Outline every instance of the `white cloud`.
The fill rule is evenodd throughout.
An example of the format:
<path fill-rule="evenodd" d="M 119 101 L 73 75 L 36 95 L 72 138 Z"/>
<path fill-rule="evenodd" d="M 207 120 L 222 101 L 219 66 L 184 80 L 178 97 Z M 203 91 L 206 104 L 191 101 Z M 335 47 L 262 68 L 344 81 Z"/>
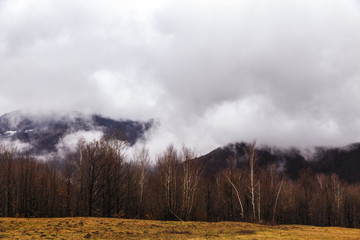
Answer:
<path fill-rule="evenodd" d="M 60 156 L 64 156 L 68 153 L 73 152 L 76 150 L 79 140 L 83 140 L 88 143 L 93 141 L 96 140 L 100 140 L 103 135 L 104 134 L 100 131 L 93 130 L 89 131 L 79 131 L 72 133 L 68 134 L 59 140 L 58 144 L 56 146 L 57 152 Z"/>
<path fill-rule="evenodd" d="M 0 141 L 0 145 L 8 146 L 9 147 L 14 148 L 19 151 L 22 152 L 22 151 L 26 151 L 32 148 L 32 146 L 28 143 L 23 142 L 19 140 L 13 140 L 15 141 L 8 139 L 3 139 Z"/>
<path fill-rule="evenodd" d="M 110 107 L 112 109 L 115 107 L 122 110 L 121 114 L 123 118 L 134 118 L 144 120 L 148 120 L 149 116 L 155 112 L 160 104 L 159 101 L 164 93 L 162 92 L 161 87 L 151 80 L 150 75 L 144 79 L 133 69 L 127 69 L 126 71 L 120 72 L 114 72 L 103 70 L 98 71 L 94 73 L 93 77 L 99 87 L 99 91 L 103 98 L 112 103 Z"/>

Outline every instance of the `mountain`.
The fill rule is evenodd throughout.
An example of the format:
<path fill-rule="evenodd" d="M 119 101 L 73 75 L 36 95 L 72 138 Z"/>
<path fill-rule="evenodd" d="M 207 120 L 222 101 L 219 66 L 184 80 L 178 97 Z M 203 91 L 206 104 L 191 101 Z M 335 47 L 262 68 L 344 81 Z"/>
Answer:
<path fill-rule="evenodd" d="M 257 164 L 260 168 L 267 170 L 271 167 L 275 167 L 275 169 L 291 179 L 297 179 L 303 170 L 309 169 L 314 174 L 318 173 L 331 174 L 337 174 L 341 179 L 350 183 L 360 183 L 360 143 L 355 143 L 344 147 L 316 147 L 309 153 L 301 151 L 296 148 L 283 149 L 267 146 L 261 146 L 256 148 Z M 248 163 L 246 159 L 246 155 L 249 150 L 250 144 L 242 142 L 240 143 L 233 143 L 214 150 L 207 154 L 202 156 L 197 159 L 204 168 L 204 172 L 207 176 L 212 177 L 226 168 L 230 166 L 230 160 L 239 168 L 248 167 Z"/>
<path fill-rule="evenodd" d="M 35 155 L 43 155 L 55 152 L 66 152 L 75 148 L 80 137 L 90 140 L 98 138 L 103 134 L 106 136 L 115 135 L 118 139 L 126 141 L 131 145 L 144 138 L 144 134 L 152 127 L 153 121 L 144 122 L 113 119 L 96 114 L 86 114 L 79 112 L 55 113 L 33 113 L 22 111 L 15 111 L 0 116 L 0 143 L 14 145 L 19 151 Z M 356 143 L 343 147 L 317 147 L 308 152 L 295 148 L 284 149 L 270 146 L 256 146 L 257 166 L 266 170 L 273 166 L 279 172 L 292 179 L 297 179 L 303 170 L 308 169 L 314 173 L 337 174 L 341 179 L 350 183 L 360 183 L 360 143 Z M 213 177 L 224 169 L 229 167 L 231 160 L 238 168 L 249 167 L 245 156 L 249 150 L 250 144 L 242 142 L 229 144 L 216 149 L 196 159 L 203 165 L 205 175 Z"/>
<path fill-rule="evenodd" d="M 118 139 L 126 141 L 132 146 L 136 141 L 144 137 L 144 133 L 152 127 L 152 121 L 142 122 L 127 120 L 117 120 L 105 117 L 95 114 L 84 114 L 80 112 L 54 113 L 32 113 L 24 111 L 14 111 L 0 116 L 0 143 L 9 143 L 15 146 L 24 152 L 37 155 L 47 154 L 56 151 L 65 144 L 64 140 L 72 140 L 72 143 L 82 136 L 87 137 L 100 136 L 101 134 L 108 135 L 115 135 Z"/>

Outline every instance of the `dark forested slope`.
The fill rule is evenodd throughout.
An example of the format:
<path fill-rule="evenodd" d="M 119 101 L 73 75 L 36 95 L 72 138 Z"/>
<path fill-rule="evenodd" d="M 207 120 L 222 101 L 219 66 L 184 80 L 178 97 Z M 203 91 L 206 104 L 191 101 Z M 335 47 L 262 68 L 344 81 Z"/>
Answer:
<path fill-rule="evenodd" d="M 356 143 L 345 147 L 337 148 L 318 147 L 313 150 L 312 153 L 305 156 L 299 149 L 295 148 L 282 149 L 274 147 L 264 146 L 257 147 L 256 153 L 258 166 L 266 170 L 271 166 L 276 168 L 278 172 L 283 173 L 291 179 L 297 179 L 300 172 L 306 169 L 310 169 L 314 173 L 336 174 L 342 179 L 350 183 L 360 182 L 360 144 Z M 249 149 L 249 144 L 243 142 L 239 143 L 229 144 L 223 147 L 215 149 L 209 153 L 198 158 L 198 159 L 204 167 L 205 172 L 208 176 L 212 176 L 223 169 L 227 168 L 232 158 L 238 168 L 247 167 L 248 163 L 246 159 L 246 155 Z"/>
<path fill-rule="evenodd" d="M 22 111 L 16 111 L 0 116 L 0 141 L 4 143 L 14 142 L 16 146 L 26 146 L 24 149 L 27 153 L 36 154 L 38 155 L 56 151 L 56 146 L 63 137 L 78 132 L 83 132 L 95 131 L 102 132 L 107 135 L 116 133 L 118 137 L 132 145 L 139 139 L 143 137 L 144 133 L 151 127 L 152 122 L 142 122 L 127 120 L 117 120 L 105 117 L 95 114 L 85 114 L 78 112 L 73 112 L 57 114 L 52 113 L 40 114 L 29 113 Z"/>

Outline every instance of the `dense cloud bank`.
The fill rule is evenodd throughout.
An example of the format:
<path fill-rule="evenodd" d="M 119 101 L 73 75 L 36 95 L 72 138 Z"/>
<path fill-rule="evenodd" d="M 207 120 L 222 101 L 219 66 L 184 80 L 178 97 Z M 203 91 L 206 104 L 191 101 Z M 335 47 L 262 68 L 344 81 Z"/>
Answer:
<path fill-rule="evenodd" d="M 283 146 L 342 145 L 360 140 L 360 110 L 357 105 L 360 99 L 360 1 L 297 0 L 257 1 L 141 1 L 68 1 L 52 0 L 48 1 L 2 0 L 0 6 L 0 112 L 5 113 L 19 108 L 72 110 L 77 109 L 87 112 L 96 112 L 110 116 L 142 120 L 155 119 L 159 124 L 149 135 L 148 144 L 152 152 L 158 152 L 171 142 L 177 145 L 184 143 L 202 153 L 232 141 L 248 141 L 256 138 L 258 142 Z"/>

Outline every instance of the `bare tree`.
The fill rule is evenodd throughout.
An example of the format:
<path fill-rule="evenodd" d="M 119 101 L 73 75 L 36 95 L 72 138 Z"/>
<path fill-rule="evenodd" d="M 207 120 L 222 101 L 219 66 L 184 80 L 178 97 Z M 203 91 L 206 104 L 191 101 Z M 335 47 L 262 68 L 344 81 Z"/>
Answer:
<path fill-rule="evenodd" d="M 195 152 L 183 146 L 182 149 L 181 156 L 183 168 L 183 177 L 182 182 L 183 180 L 182 195 L 182 215 L 185 220 L 189 220 L 191 214 L 193 210 L 195 199 L 196 192 L 198 188 L 198 186 L 200 179 L 200 175 L 201 169 L 195 159 L 196 157 Z"/>
<path fill-rule="evenodd" d="M 137 149 L 134 153 L 133 158 L 133 159 L 137 165 L 138 172 L 137 175 L 138 179 L 137 183 L 139 188 L 139 200 L 138 215 L 141 219 L 144 215 L 144 196 L 145 188 L 147 183 L 149 166 L 150 162 L 150 158 L 148 149 L 146 149 L 144 145 L 139 152 Z"/>
<path fill-rule="evenodd" d="M 163 154 L 158 157 L 157 162 L 157 168 L 160 174 L 161 178 L 161 182 L 164 190 L 165 204 L 165 219 L 171 219 L 174 217 L 179 218 L 177 213 L 178 207 L 178 202 L 177 193 L 179 188 L 178 187 L 179 170 L 180 162 L 179 157 L 177 152 L 173 145 L 170 145 Z"/>
<path fill-rule="evenodd" d="M 257 212 L 258 218 L 259 223 L 261 219 L 261 182 L 259 178 L 257 185 L 258 188 L 257 193 L 257 208 L 258 210 Z"/>
<path fill-rule="evenodd" d="M 78 187 L 76 203 L 76 211 L 75 215 L 84 215 L 85 207 L 85 203 L 84 205 L 85 199 L 85 165 L 83 159 L 83 153 L 85 150 L 85 140 L 84 138 L 80 138 L 77 143 L 77 146 L 76 153 L 74 153 L 71 159 L 75 168 L 77 171 L 77 176 L 76 178 L 77 182 L 76 186 Z"/>
<path fill-rule="evenodd" d="M 248 155 L 247 153 L 247 158 L 249 162 L 250 172 L 249 176 L 250 178 L 250 184 L 249 188 L 252 211 L 253 219 L 256 219 L 256 214 L 255 195 L 255 187 L 256 189 L 255 180 L 255 168 L 256 156 L 255 149 L 256 141 L 252 141 L 254 142 L 250 145 Z"/>
<path fill-rule="evenodd" d="M 83 162 L 85 169 L 85 178 L 87 211 L 88 216 L 93 216 L 93 205 L 99 196 L 99 191 L 100 189 L 98 183 L 102 172 L 101 165 L 102 160 L 105 156 L 105 152 L 103 148 L 104 147 L 99 141 L 95 141 L 90 143 L 85 146 L 85 150 L 83 154 Z"/>
<path fill-rule="evenodd" d="M 342 219 L 343 213 L 342 215 L 343 199 L 343 192 L 344 194 L 343 184 L 339 178 L 336 174 L 332 174 L 330 177 L 332 194 L 333 196 L 334 214 L 333 214 L 335 217 L 334 225 L 341 225 L 342 223 Z"/>
<path fill-rule="evenodd" d="M 277 207 L 279 198 L 281 191 L 283 183 L 283 179 L 282 179 L 278 190 L 276 196 L 273 210 L 273 214 L 272 221 L 275 222 L 276 209 Z"/>
<path fill-rule="evenodd" d="M 65 160 L 65 165 L 63 171 L 63 175 L 65 183 L 65 216 L 71 216 L 71 202 L 72 198 L 71 197 L 73 190 L 73 181 L 75 170 L 76 168 L 74 164 L 75 160 L 74 161 L 75 155 L 76 154 L 69 154 Z"/>
<path fill-rule="evenodd" d="M 228 177 L 226 173 L 224 173 L 224 175 L 227 180 L 231 185 L 235 192 L 239 203 L 240 208 L 240 212 L 241 218 L 244 218 L 244 210 L 242 202 L 240 196 L 239 192 L 232 180 Z"/>
<path fill-rule="evenodd" d="M 0 164 L 1 169 L 0 186 L 0 193 L 2 189 L 3 193 L 4 191 L 3 205 L 4 203 L 3 210 L 4 208 L 3 215 L 9 217 L 13 215 L 13 205 L 14 177 L 14 158 L 16 150 L 16 149 L 0 145 L 0 160 L 1 166 Z"/>

